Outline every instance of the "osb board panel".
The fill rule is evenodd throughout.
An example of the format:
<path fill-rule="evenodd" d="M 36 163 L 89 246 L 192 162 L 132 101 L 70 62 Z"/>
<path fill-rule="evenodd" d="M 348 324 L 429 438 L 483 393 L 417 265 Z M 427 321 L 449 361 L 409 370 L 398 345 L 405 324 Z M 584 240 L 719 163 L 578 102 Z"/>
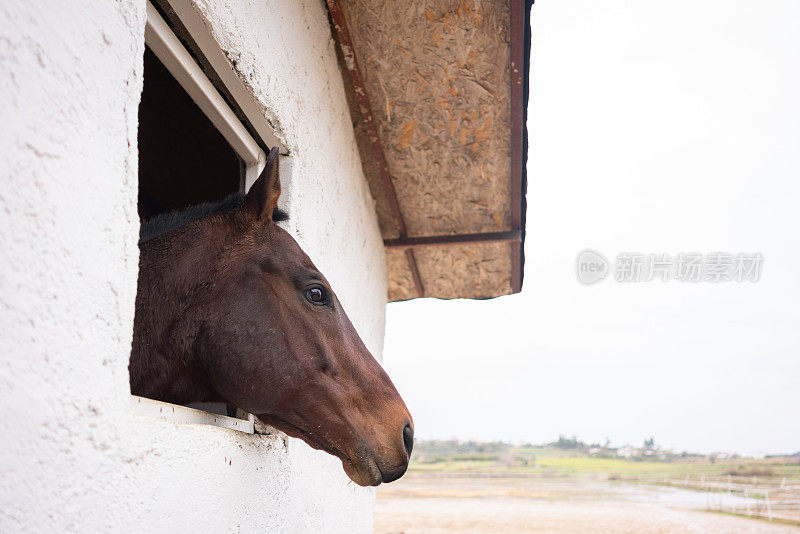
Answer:
<path fill-rule="evenodd" d="M 485 243 L 472 245 L 457 245 L 417 248 L 414 251 L 420 275 L 424 285 L 425 296 L 445 299 L 458 298 L 490 298 L 511 293 L 511 252 L 509 243 Z M 389 300 L 394 301 L 418 298 L 403 250 L 391 249 L 386 252 L 389 275 Z"/>
<path fill-rule="evenodd" d="M 356 53 L 409 235 L 413 236 L 500 231 L 510 229 L 510 161 L 509 6 L 507 1 L 435 0 L 412 2 L 373 0 L 345 0 L 343 4 Z M 393 224 L 390 214 L 378 199 L 380 222 L 388 238 Z M 366 172 L 372 182 L 376 175 Z M 373 194 L 381 188 L 373 184 Z"/>

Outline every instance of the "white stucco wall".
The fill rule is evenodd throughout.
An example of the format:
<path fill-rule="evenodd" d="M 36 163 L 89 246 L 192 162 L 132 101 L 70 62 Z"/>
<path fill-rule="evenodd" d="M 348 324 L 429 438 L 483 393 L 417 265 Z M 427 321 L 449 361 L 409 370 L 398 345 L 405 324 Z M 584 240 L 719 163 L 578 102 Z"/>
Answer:
<path fill-rule="evenodd" d="M 245 434 L 210 426 L 183 424 L 136 415 L 131 411 L 127 367 L 131 340 L 137 272 L 137 110 L 142 83 L 145 12 L 144 0 L 101 2 L 89 0 L 3 0 L 0 9 L 0 261 L 0 532 L 362 532 L 371 531 L 373 491 L 348 482 L 338 461 L 295 440 Z M 382 341 L 386 290 L 383 251 L 371 199 L 363 178 L 324 8 L 320 0 L 201 0 L 197 6 L 279 129 L 279 136 L 294 155 L 288 194 L 292 220 L 288 226 L 331 282 L 368 347 L 379 357 Z"/>

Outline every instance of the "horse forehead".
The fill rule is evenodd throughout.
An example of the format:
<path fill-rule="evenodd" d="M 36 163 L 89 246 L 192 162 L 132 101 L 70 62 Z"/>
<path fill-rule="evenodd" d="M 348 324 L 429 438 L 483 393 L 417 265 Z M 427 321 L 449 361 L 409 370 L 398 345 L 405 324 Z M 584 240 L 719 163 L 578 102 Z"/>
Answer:
<path fill-rule="evenodd" d="M 310 258 L 301 248 L 292 236 L 285 230 L 276 225 L 274 229 L 273 237 L 270 241 L 269 254 L 273 261 L 285 267 L 299 266 L 308 269 L 317 270 Z"/>

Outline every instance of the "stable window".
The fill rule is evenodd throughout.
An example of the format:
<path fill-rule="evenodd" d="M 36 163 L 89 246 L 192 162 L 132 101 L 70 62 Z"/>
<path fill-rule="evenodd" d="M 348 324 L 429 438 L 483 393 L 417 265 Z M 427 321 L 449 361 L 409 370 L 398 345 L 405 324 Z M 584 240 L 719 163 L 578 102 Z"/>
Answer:
<path fill-rule="evenodd" d="M 270 126 L 188 0 L 159 0 L 162 4 L 147 3 L 143 91 L 139 111 L 139 215 L 142 222 L 162 213 L 178 210 L 204 202 L 217 201 L 236 191 L 246 191 L 265 166 L 267 147 L 281 146 Z M 252 433 L 254 428 L 254 417 L 234 407 L 205 403 L 184 407 L 133 396 L 136 413 L 195 423 L 210 424 Z"/>

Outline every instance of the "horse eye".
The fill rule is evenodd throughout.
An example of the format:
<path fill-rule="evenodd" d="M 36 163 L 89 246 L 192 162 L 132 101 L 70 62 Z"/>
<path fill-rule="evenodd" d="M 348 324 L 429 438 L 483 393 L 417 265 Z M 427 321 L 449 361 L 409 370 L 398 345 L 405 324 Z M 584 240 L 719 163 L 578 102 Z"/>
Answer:
<path fill-rule="evenodd" d="M 305 293 L 306 299 L 311 303 L 315 305 L 320 306 L 327 304 L 328 299 L 326 292 L 323 288 L 318 287 L 314 287 L 309 289 Z"/>

